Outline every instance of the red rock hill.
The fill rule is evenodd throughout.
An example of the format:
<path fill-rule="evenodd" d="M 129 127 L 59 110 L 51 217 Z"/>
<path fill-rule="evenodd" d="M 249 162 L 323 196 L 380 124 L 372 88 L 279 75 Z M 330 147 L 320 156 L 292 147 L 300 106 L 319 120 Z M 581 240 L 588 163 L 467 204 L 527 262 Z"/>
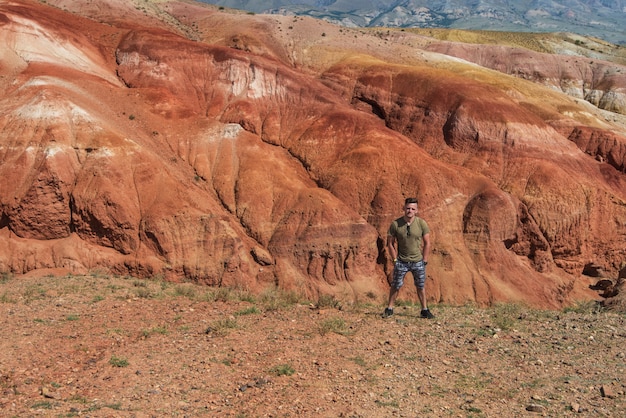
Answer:
<path fill-rule="evenodd" d="M 585 96 L 500 72 L 483 57 L 478 65 L 445 54 L 425 37 L 399 31 L 389 34 L 342 28 L 311 19 L 245 14 L 185 1 L 141 2 L 107 0 L 84 2 L 49 0 L 46 4 L 28 1 L 0 3 L 0 144 L 0 270 L 16 273 L 59 268 L 78 274 L 98 270 L 260 290 L 275 285 L 316 297 L 321 294 L 361 301 L 385 294 L 390 266 L 383 244 L 389 222 L 400 215 L 403 197 L 418 196 L 421 214 L 433 228 L 434 252 L 429 268 L 428 297 L 448 303 L 518 301 L 544 307 L 557 307 L 576 299 L 593 297 L 584 269 L 592 263 L 613 278 L 626 260 L 626 124 L 621 112 L 623 66 L 606 62 L 613 78 L 593 86 L 594 94 Z M 534 68 L 542 68 L 551 80 L 567 74 L 567 85 L 584 85 L 596 79 L 553 70 L 555 63 L 572 57 L 534 55 Z M 517 49 L 500 47 L 497 60 L 520 55 Z"/>

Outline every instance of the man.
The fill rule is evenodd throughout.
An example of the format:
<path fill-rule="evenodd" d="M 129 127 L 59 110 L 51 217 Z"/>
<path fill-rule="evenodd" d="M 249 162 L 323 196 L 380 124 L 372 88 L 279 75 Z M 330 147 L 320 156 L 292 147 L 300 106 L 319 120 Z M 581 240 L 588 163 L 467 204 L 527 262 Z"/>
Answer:
<path fill-rule="evenodd" d="M 388 231 L 387 248 L 394 262 L 393 278 L 389 295 L 388 305 L 384 312 L 383 317 L 393 316 L 393 308 L 400 289 L 403 285 L 405 275 L 410 271 L 413 277 L 421 307 L 421 317 L 430 319 L 435 317 L 427 307 L 425 292 L 425 283 L 426 275 L 425 270 L 431 250 L 430 230 L 426 222 L 417 216 L 418 208 L 418 202 L 416 198 L 406 198 L 404 206 L 404 216 L 393 221 Z"/>

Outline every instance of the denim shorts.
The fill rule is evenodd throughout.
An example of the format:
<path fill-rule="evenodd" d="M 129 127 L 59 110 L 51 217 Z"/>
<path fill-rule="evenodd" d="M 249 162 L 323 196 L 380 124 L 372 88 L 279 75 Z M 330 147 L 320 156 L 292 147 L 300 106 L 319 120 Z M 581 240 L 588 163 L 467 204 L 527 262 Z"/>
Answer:
<path fill-rule="evenodd" d="M 399 260 L 394 264 L 393 280 L 390 286 L 395 289 L 400 289 L 404 283 L 404 278 L 407 273 L 411 272 L 413 276 L 416 288 L 420 289 L 424 289 L 426 276 L 425 267 L 423 260 L 416 262 L 404 262 Z"/>

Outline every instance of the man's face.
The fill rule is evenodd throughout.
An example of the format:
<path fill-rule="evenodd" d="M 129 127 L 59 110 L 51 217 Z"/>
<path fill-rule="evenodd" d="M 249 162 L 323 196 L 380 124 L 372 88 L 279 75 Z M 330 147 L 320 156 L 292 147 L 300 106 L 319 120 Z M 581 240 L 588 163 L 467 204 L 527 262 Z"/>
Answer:
<path fill-rule="evenodd" d="M 411 219 L 415 217 L 417 213 L 418 209 L 416 203 L 409 203 L 404 206 L 404 210 L 405 216 L 407 219 Z"/>

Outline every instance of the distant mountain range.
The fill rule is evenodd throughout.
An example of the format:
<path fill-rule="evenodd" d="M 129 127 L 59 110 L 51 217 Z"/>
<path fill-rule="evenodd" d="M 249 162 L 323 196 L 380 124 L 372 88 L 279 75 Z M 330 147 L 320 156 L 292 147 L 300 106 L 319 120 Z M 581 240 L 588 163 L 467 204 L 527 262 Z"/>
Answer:
<path fill-rule="evenodd" d="M 348 27 L 412 27 L 474 29 L 504 31 L 539 32 L 571 32 L 600 38 L 616 44 L 626 44 L 626 0 L 523 0 L 519 1 L 501 0 L 240 0 L 200 0 L 206 3 L 258 13 L 311 16 Z"/>

